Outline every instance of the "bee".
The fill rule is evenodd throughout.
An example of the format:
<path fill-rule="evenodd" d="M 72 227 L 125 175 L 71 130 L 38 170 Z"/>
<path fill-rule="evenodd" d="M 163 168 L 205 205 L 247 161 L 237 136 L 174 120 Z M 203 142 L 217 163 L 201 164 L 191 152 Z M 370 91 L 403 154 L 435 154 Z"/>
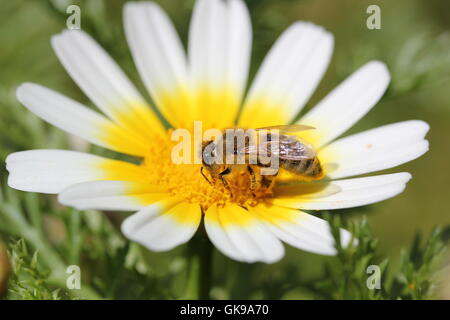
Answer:
<path fill-rule="evenodd" d="M 219 179 L 225 187 L 229 188 L 226 176 L 229 175 L 239 167 L 245 167 L 250 176 L 250 189 L 254 191 L 258 187 L 269 188 L 279 171 L 278 169 L 274 173 L 262 175 L 261 169 L 269 167 L 268 163 L 260 161 L 259 155 L 263 154 L 269 157 L 275 157 L 280 168 L 292 174 L 301 181 L 309 181 L 321 179 L 324 175 L 323 169 L 316 152 L 312 146 L 295 135 L 299 131 L 314 129 L 314 127 L 303 125 L 293 124 L 295 125 L 283 125 L 260 128 L 254 130 L 260 133 L 264 139 L 255 143 L 251 143 L 251 139 L 246 135 L 243 142 L 239 143 L 235 136 L 230 136 L 225 133 L 216 141 L 211 140 L 203 142 L 202 147 L 202 161 L 201 174 L 210 184 L 211 182 L 206 176 L 203 171 L 204 168 L 208 171 L 213 181 Z M 246 160 L 244 164 L 222 162 L 218 163 L 215 158 L 219 152 L 223 155 L 234 160 L 239 156 L 244 156 Z M 252 164 L 249 161 L 249 156 L 256 156 L 257 162 Z M 245 130 L 240 128 L 231 130 Z"/>

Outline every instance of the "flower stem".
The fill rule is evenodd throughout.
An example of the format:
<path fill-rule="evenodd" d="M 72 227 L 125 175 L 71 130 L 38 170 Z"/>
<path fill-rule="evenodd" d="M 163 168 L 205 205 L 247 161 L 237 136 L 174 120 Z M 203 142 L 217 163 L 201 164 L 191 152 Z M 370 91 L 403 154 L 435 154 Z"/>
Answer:
<path fill-rule="evenodd" d="M 209 296 L 211 287 L 212 265 L 212 259 L 213 247 L 211 243 L 204 232 L 198 232 L 196 236 L 188 243 L 187 251 L 188 259 L 188 274 L 185 299 L 209 299 Z"/>

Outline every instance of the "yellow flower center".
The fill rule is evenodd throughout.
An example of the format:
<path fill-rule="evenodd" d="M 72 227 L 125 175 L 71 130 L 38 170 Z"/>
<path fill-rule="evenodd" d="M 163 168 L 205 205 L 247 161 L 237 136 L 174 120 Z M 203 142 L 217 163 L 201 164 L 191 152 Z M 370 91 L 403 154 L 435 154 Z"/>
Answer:
<path fill-rule="evenodd" d="M 170 131 L 167 136 L 153 141 L 142 163 L 146 170 L 149 183 L 160 187 L 171 195 L 185 199 L 186 202 L 197 203 L 205 210 L 214 204 L 223 205 L 227 203 L 234 203 L 244 207 L 256 205 L 266 197 L 271 195 L 272 186 L 266 187 L 258 186 L 251 191 L 251 176 L 247 170 L 233 170 L 233 172 L 225 177 L 227 185 L 226 187 L 219 179 L 213 179 L 206 170 L 203 171 L 208 178 L 209 182 L 204 178 L 200 172 L 202 165 L 198 164 L 177 164 L 172 161 L 172 149 L 178 142 L 170 141 Z"/>

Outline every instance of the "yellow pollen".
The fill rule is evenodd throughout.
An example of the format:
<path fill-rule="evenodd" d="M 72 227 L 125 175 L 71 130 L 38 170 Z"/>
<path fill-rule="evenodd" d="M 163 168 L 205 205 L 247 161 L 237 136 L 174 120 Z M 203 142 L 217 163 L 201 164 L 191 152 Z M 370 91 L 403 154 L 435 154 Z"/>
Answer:
<path fill-rule="evenodd" d="M 251 178 L 249 173 L 245 170 L 237 170 L 226 176 L 227 188 L 218 178 L 213 182 L 212 178 L 206 170 L 203 171 L 211 183 L 210 183 L 202 176 L 200 172 L 202 165 L 198 164 L 177 164 L 173 162 L 171 157 L 172 149 L 178 142 L 174 142 L 170 140 L 170 131 L 166 138 L 161 138 L 154 141 L 149 145 L 149 149 L 141 165 L 145 168 L 149 184 L 156 185 L 173 196 L 179 197 L 190 203 L 198 203 L 205 210 L 215 203 L 222 207 L 228 203 L 233 203 L 245 207 L 254 206 L 272 193 L 271 187 L 265 188 L 258 188 L 251 190 Z"/>

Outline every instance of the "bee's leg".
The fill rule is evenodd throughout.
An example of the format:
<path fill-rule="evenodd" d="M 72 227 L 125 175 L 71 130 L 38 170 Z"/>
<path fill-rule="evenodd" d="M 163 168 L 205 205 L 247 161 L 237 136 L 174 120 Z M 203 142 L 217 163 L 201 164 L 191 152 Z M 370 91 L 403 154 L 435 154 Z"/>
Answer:
<path fill-rule="evenodd" d="M 220 173 L 218 175 L 222 183 L 225 187 L 226 189 L 230 191 L 231 194 L 231 190 L 229 186 L 227 181 L 225 180 L 223 176 L 227 175 L 231 173 L 231 169 L 229 167 Z"/>
<path fill-rule="evenodd" d="M 273 175 L 262 175 L 261 178 L 261 185 L 264 189 L 268 190 L 270 188 L 278 173 L 277 171 L 277 174 Z"/>
<path fill-rule="evenodd" d="M 256 176 L 254 170 L 250 167 L 252 166 L 247 166 L 247 169 L 250 175 L 251 180 L 250 181 L 250 190 L 253 192 L 256 188 Z"/>
<path fill-rule="evenodd" d="M 265 177 L 267 176 L 262 176 L 261 183 L 262 186 L 267 189 L 268 188 L 269 188 L 273 180 L 273 179 Z"/>
<path fill-rule="evenodd" d="M 202 166 L 200 170 L 201 175 L 202 175 L 209 184 L 213 184 L 212 183 L 206 176 L 203 172 L 204 167 Z"/>

